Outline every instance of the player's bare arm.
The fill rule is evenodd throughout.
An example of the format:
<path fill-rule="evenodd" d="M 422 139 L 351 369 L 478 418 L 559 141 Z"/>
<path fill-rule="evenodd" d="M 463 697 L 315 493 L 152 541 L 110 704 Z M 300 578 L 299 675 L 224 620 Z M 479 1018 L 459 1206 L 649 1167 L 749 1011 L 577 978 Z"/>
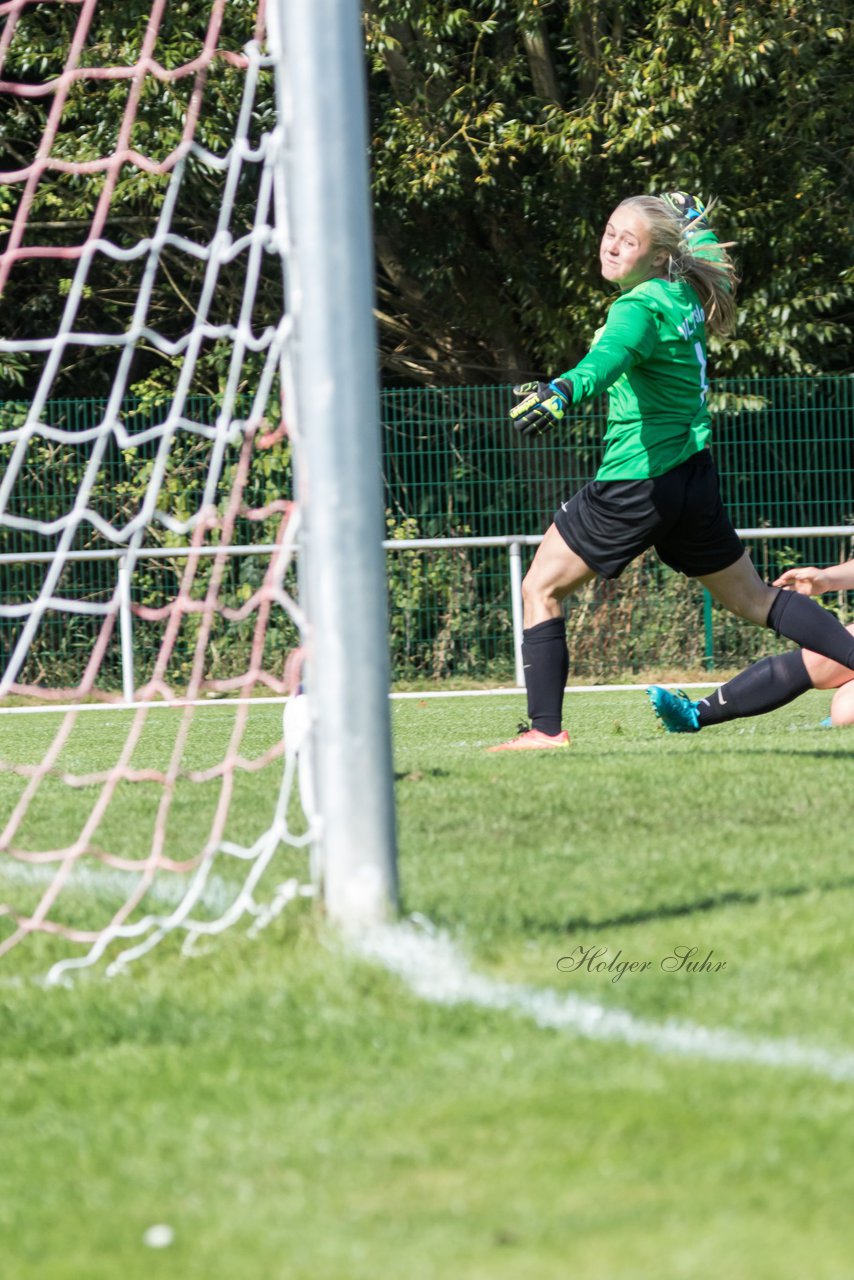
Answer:
<path fill-rule="evenodd" d="M 854 589 L 854 559 L 847 562 L 822 569 L 812 566 L 789 569 L 774 581 L 774 586 L 786 588 L 807 595 L 817 595 L 836 590 Z"/>

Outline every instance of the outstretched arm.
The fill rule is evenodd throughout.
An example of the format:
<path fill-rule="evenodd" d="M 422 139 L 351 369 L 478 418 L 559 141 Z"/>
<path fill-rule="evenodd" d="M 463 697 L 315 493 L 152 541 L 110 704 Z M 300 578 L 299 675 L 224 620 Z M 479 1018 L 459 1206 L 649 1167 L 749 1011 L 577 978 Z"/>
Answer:
<path fill-rule="evenodd" d="M 510 411 L 510 420 L 523 435 L 536 436 L 561 423 L 570 404 L 600 394 L 616 381 L 618 377 L 654 348 L 658 336 L 654 315 L 644 303 L 631 300 L 627 296 L 614 301 L 605 326 L 599 332 L 595 345 L 573 369 L 548 382 L 542 381 L 526 383 L 514 387 L 514 393 L 520 400 Z"/>
<path fill-rule="evenodd" d="M 845 563 L 831 566 L 823 569 L 811 566 L 787 570 L 774 581 L 774 586 L 784 587 L 806 595 L 817 595 L 835 590 L 854 589 L 854 559 Z"/>

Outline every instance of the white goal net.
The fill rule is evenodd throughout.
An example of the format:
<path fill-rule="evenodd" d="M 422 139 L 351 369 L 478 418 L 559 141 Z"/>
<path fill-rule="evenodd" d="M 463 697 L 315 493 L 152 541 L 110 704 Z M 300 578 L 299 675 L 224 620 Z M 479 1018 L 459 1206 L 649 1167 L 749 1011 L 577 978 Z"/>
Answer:
<path fill-rule="evenodd" d="M 0 6 L 0 87 L 7 101 L 0 213 L 0 287 L 10 321 L 0 342 L 4 381 L 0 390 L 0 713 L 0 957 L 25 942 L 54 978 L 106 955 L 110 972 L 172 933 L 189 943 L 243 920 L 258 928 L 292 898 L 314 892 L 305 847 L 322 850 L 322 829 L 305 760 L 323 698 L 300 699 L 299 646 L 307 643 L 309 685 L 325 676 L 297 585 L 301 517 L 291 478 L 301 467 L 298 355 L 311 366 L 310 337 L 301 339 L 288 179 L 301 131 L 289 119 L 288 59 L 283 55 L 284 0 L 270 13 L 244 0 L 207 0 L 192 19 L 163 0 L 145 6 L 93 0 L 13 0 Z M 302 760 L 302 803 L 293 784 Z"/>

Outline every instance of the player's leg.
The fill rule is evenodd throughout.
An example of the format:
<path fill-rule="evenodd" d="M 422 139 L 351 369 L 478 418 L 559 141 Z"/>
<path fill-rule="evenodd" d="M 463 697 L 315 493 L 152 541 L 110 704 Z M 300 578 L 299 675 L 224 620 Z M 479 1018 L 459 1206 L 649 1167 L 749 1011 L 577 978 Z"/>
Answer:
<path fill-rule="evenodd" d="M 561 604 L 566 597 L 596 576 L 596 572 L 568 545 L 553 523 L 543 538 L 522 584 L 523 604 L 523 622 L 526 630 L 562 616 Z"/>
<path fill-rule="evenodd" d="M 717 471 L 710 456 L 699 455 L 689 481 L 689 490 L 681 517 L 656 545 L 659 555 L 671 567 L 699 581 L 729 611 L 757 625 L 767 626 L 815 654 L 826 655 L 843 669 L 854 667 L 854 639 L 836 618 L 807 596 L 770 586 L 761 579 L 721 503 Z M 696 732 L 702 725 L 769 711 L 786 704 L 813 686 L 813 674 L 800 651 L 766 658 L 741 673 L 710 698 L 694 704 L 688 697 L 653 685 L 648 691 L 653 707 L 667 729 L 674 732 Z"/>
<path fill-rule="evenodd" d="M 854 724 L 854 670 L 842 667 L 816 653 L 804 651 L 804 659 L 814 687 L 823 690 L 837 689 L 831 703 L 830 714 L 824 723 L 834 726 Z M 854 636 L 854 623 L 846 628 Z"/>
<path fill-rule="evenodd" d="M 553 524 L 546 534 L 523 582 L 523 616 L 524 624 L 522 652 L 528 698 L 528 714 L 533 730 L 552 736 L 561 734 L 563 697 L 569 666 L 565 626 L 561 605 L 565 597 L 595 577 L 595 573 L 565 541 Z"/>
<path fill-rule="evenodd" d="M 805 649 L 803 655 L 806 668 L 810 676 L 811 682 L 816 689 L 825 690 L 841 687 L 854 679 L 854 670 L 843 666 L 819 654 Z M 854 623 L 847 627 L 848 632 L 854 637 Z"/>
<path fill-rule="evenodd" d="M 833 726 L 854 725 L 854 676 L 837 690 L 832 700 L 829 719 Z"/>
<path fill-rule="evenodd" d="M 776 597 L 776 591 L 760 579 L 721 501 L 718 476 L 711 456 L 704 453 L 697 459 L 683 513 L 672 529 L 655 546 L 661 558 L 674 569 L 700 582 L 729 610 L 759 625 L 764 625 Z M 752 714 L 745 708 L 753 701 L 760 702 L 782 697 L 784 692 L 776 686 L 783 677 L 774 664 L 757 664 L 737 676 L 735 694 L 725 694 L 723 703 L 713 699 L 694 702 L 681 691 L 675 693 L 660 686 L 649 686 L 647 693 L 656 714 L 669 732 L 697 732 L 701 726 L 700 711 L 707 708 L 723 710 L 729 719 L 738 714 Z M 801 669 L 800 678 L 805 689 L 810 686 L 798 653 Z M 796 696 L 789 688 L 790 681 L 786 679 L 786 696 Z M 755 684 L 761 687 L 761 694 L 750 692 Z M 797 672 L 790 672 L 791 676 L 797 681 Z"/>
<path fill-rule="evenodd" d="M 802 647 L 824 656 L 847 668 L 854 668 L 854 638 L 832 614 L 808 596 L 770 586 L 760 578 L 753 565 L 748 552 L 744 552 L 740 559 L 728 568 L 698 578 L 715 599 L 730 611 L 760 626 L 766 626 Z"/>
<path fill-rule="evenodd" d="M 532 730 L 495 750 L 526 749 L 530 746 L 556 745 L 567 738 L 560 732 L 563 696 L 568 670 L 568 656 L 561 601 L 595 576 L 614 578 L 674 524 L 686 504 L 686 488 L 695 466 L 691 460 L 663 476 L 638 480 L 595 481 L 583 487 L 555 513 L 554 522 L 542 542 L 523 585 L 525 631 L 522 650 Z"/>
<path fill-rule="evenodd" d="M 779 593 L 779 589 L 773 588 L 759 577 L 748 552 L 744 551 L 740 558 L 728 567 L 716 572 L 698 576 L 697 580 L 708 590 L 713 597 L 729 611 L 759 626 L 767 626 L 770 611 Z"/>
<path fill-rule="evenodd" d="M 705 698 L 693 701 L 682 691 L 675 692 L 659 686 L 649 686 L 647 693 L 655 713 L 667 731 L 679 733 L 695 732 L 710 725 L 763 714 L 782 707 L 813 687 L 801 649 L 764 658 L 753 664 Z"/>
<path fill-rule="evenodd" d="M 765 714 L 786 705 L 810 689 L 832 689 L 854 682 L 854 672 L 812 651 L 797 650 L 760 659 L 706 698 L 694 702 L 684 694 L 653 686 L 647 691 L 656 714 L 669 732 L 695 732 L 704 727 L 737 719 Z M 854 695 L 849 694 L 840 699 L 837 711 L 832 710 L 833 724 L 854 722 Z M 840 717 L 849 714 L 848 703 L 849 697 L 851 721 Z M 854 625 L 847 629 L 854 636 Z"/>
<path fill-rule="evenodd" d="M 509 742 L 489 749 L 493 751 L 532 749 L 568 745 L 568 734 L 561 729 L 563 697 L 569 663 L 564 620 L 560 604 L 566 596 L 597 575 L 567 543 L 553 524 L 544 537 L 523 582 L 523 631 L 522 654 L 526 683 L 530 729 Z"/>
<path fill-rule="evenodd" d="M 687 479 L 685 501 L 681 516 L 655 545 L 666 563 L 700 582 L 728 610 L 760 626 L 767 626 L 803 648 L 812 650 L 846 667 L 854 668 L 854 639 L 834 616 L 808 596 L 770 586 L 760 578 L 747 551 L 743 547 L 721 502 L 718 475 L 711 456 L 704 450 L 697 458 Z"/>

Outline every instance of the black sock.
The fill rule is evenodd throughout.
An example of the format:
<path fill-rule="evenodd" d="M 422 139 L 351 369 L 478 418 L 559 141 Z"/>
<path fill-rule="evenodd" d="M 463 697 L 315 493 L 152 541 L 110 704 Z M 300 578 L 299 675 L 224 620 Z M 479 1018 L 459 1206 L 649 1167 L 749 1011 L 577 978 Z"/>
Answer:
<path fill-rule="evenodd" d="M 528 712 L 532 727 L 553 736 L 561 732 L 563 693 L 568 673 L 569 663 L 565 620 L 560 616 L 523 630 L 522 653 L 527 692 Z"/>
<path fill-rule="evenodd" d="M 809 649 L 827 657 L 846 667 L 854 667 L 854 638 L 836 617 L 814 600 L 797 592 L 780 589 L 769 613 L 766 625 L 777 633 L 793 641 L 803 648 Z"/>
<path fill-rule="evenodd" d="M 746 669 L 697 704 L 700 727 L 744 717 L 764 714 L 789 703 L 813 687 L 800 649 L 763 658 Z"/>

